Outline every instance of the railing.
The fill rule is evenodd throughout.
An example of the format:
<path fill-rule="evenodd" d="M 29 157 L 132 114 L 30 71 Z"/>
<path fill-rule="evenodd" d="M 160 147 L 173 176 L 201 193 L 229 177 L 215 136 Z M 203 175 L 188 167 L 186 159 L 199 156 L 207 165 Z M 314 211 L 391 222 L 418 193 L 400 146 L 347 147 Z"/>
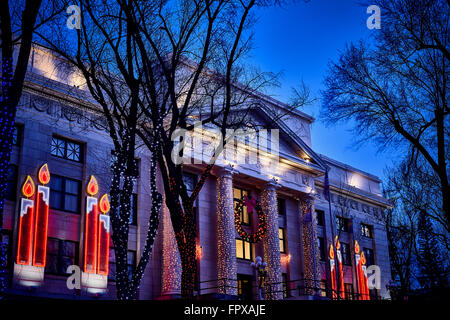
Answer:
<path fill-rule="evenodd" d="M 273 283 L 265 282 L 262 288 L 262 296 L 266 299 L 272 299 L 276 297 L 284 299 L 304 299 L 307 297 L 315 297 L 315 299 L 343 300 L 340 296 L 339 291 L 328 288 L 321 288 L 321 281 L 310 279 L 300 279 L 298 280 L 290 280 L 286 282 L 279 282 Z M 239 290 L 238 279 L 231 279 L 223 278 L 204 281 L 200 281 L 197 295 L 200 296 L 210 294 L 221 294 L 230 295 Z M 250 280 L 251 292 L 244 292 L 244 288 L 241 288 L 242 291 L 238 294 L 238 299 L 253 300 L 257 300 L 259 296 L 256 280 Z M 353 292 L 345 292 L 346 300 L 363 300 L 364 296 L 361 294 Z M 378 300 L 379 297 L 370 295 L 370 300 Z"/>

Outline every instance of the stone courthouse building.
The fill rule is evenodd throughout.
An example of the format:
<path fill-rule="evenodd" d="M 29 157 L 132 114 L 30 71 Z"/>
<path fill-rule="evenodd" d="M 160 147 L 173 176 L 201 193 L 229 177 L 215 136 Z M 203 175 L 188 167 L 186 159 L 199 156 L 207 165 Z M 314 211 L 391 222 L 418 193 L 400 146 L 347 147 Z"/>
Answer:
<path fill-rule="evenodd" d="M 260 124 L 268 123 L 279 132 L 279 149 L 277 170 L 268 170 L 264 163 L 248 164 L 218 163 L 207 180 L 195 203 L 197 227 L 197 274 L 195 294 L 200 298 L 228 298 L 255 299 L 257 295 L 255 269 L 252 265 L 258 255 L 266 262 L 266 289 L 277 299 L 326 299 L 331 297 L 329 250 L 334 234 L 340 238 L 343 265 L 343 280 L 347 298 L 356 298 L 358 294 L 355 248 L 356 240 L 369 265 L 379 266 L 379 287 L 370 291 L 372 298 L 390 298 L 386 286 L 391 277 L 386 234 L 382 217 L 383 211 L 391 205 L 381 194 L 379 179 L 375 176 L 314 152 L 310 131 L 314 118 L 300 111 L 290 112 L 274 123 L 270 121 L 289 108 L 282 103 L 262 94 L 258 98 L 260 103 L 251 116 Z M 9 171 L 7 200 L 3 220 L 3 240 L 8 241 L 9 295 L 77 299 L 102 299 L 115 298 L 115 266 L 113 245 L 110 241 L 108 275 L 83 274 L 80 288 L 68 286 L 67 281 L 73 269 L 67 270 L 70 265 L 83 266 L 85 258 L 87 185 L 92 175 L 97 177 L 99 196 L 109 191 L 109 169 L 113 147 L 102 118 L 94 112 L 95 104 L 79 86 L 83 81 L 76 74 L 62 68 L 56 59 L 43 49 L 33 48 L 23 95 L 17 113 L 13 150 Z M 22 187 L 29 174 L 38 189 L 38 169 L 47 162 L 51 178 L 45 267 L 17 264 L 20 219 L 24 216 L 22 209 Z M 138 299 L 167 299 L 179 297 L 181 266 L 167 207 L 160 212 L 160 223 L 151 258 L 144 275 L 138 294 Z M 129 269 L 136 267 L 145 241 L 150 210 L 149 165 L 150 158 L 147 150 L 143 148 L 136 151 L 138 167 L 134 189 L 128 253 Z M 235 228 L 234 206 L 238 199 L 249 195 L 259 200 L 266 217 L 267 230 L 263 239 L 255 244 L 241 238 Z M 255 232 L 258 225 L 258 215 L 245 207 L 240 217 L 242 228 L 249 233 Z M 184 165 L 186 185 L 192 186 L 202 171 L 200 165 Z M 324 196 L 325 174 L 328 169 L 331 196 L 330 203 Z M 268 152 L 266 160 L 272 161 Z"/>

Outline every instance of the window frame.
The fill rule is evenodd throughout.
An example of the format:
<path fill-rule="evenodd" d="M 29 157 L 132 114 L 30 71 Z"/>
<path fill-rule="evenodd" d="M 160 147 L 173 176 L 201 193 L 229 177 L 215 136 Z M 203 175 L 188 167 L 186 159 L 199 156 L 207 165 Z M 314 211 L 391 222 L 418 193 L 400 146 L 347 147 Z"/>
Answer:
<path fill-rule="evenodd" d="M 363 247 L 363 251 L 366 259 L 366 266 L 368 267 L 375 264 L 375 259 L 374 250 L 371 248 Z M 368 251 L 372 252 L 369 254 L 367 254 Z"/>
<path fill-rule="evenodd" d="M 238 187 L 234 187 L 233 185 L 233 208 L 237 207 L 236 206 L 237 201 L 242 199 L 245 195 L 249 196 L 250 195 L 250 191 L 249 190 Z M 248 212 L 247 208 L 244 203 L 242 212 L 240 215 L 241 224 L 248 227 L 251 226 L 252 222 L 252 221 Z M 240 194 L 241 197 L 239 199 L 234 197 L 234 193 L 235 189 L 238 190 L 239 190 Z M 246 221 L 245 217 L 246 217 L 248 221 Z"/>
<path fill-rule="evenodd" d="M 247 261 L 252 261 L 253 259 L 253 244 L 240 238 L 236 238 L 235 240 L 236 252 L 236 259 Z M 238 241 L 241 241 L 242 243 L 242 247 L 243 257 L 238 257 L 238 250 L 237 252 Z M 249 257 L 247 258 L 246 246 L 245 245 L 247 242 L 249 245 Z"/>
<path fill-rule="evenodd" d="M 52 237 L 48 237 L 47 242 L 47 247 L 49 241 L 57 240 L 58 244 L 58 254 L 56 255 L 52 254 L 48 249 L 47 251 L 47 255 L 46 260 L 51 256 L 56 256 L 58 260 L 57 261 L 57 269 L 60 269 L 61 258 L 64 257 L 68 257 L 70 256 L 60 255 L 60 251 L 61 249 L 60 247 L 62 242 L 70 242 L 74 244 L 74 251 L 75 249 L 73 260 L 73 265 L 79 265 L 80 259 L 80 252 L 79 243 L 78 241 L 68 240 L 61 239 Z M 59 271 L 55 272 L 48 271 L 48 267 L 49 265 L 47 260 L 46 261 L 46 266 L 44 272 L 44 273 L 48 275 L 61 276 L 67 277 L 68 273 L 64 272 L 60 273 Z"/>
<path fill-rule="evenodd" d="M 50 145 L 50 154 L 55 157 L 58 158 L 78 163 L 83 163 L 84 151 L 84 144 L 78 141 L 67 138 L 57 135 L 53 135 L 52 138 Z M 78 145 L 79 149 L 79 160 L 72 159 L 68 157 L 68 144 L 71 143 L 75 145 Z M 57 152 L 53 153 L 52 149 L 54 148 L 54 139 L 56 139 L 63 142 L 64 144 L 63 149 L 64 147 L 64 153 L 62 156 L 57 154 Z"/>
<path fill-rule="evenodd" d="M 344 232 L 349 232 L 349 226 L 350 220 L 347 218 L 339 216 L 336 216 L 336 227 L 337 231 Z M 344 222 L 343 224 L 340 222 Z"/>
<path fill-rule="evenodd" d="M 278 197 L 277 198 L 277 205 L 278 215 L 283 216 L 285 216 L 287 211 L 286 208 L 286 200 L 282 198 Z M 283 209 L 281 210 L 280 211 L 280 206 Z"/>
<path fill-rule="evenodd" d="M 323 237 L 317 237 L 317 243 L 319 254 L 319 260 L 323 262 L 326 262 L 327 258 L 325 244 L 325 238 Z"/>
<path fill-rule="evenodd" d="M 341 250 L 342 260 L 343 265 L 350 266 L 352 265 L 351 253 L 350 246 L 349 244 L 344 242 L 340 242 L 341 246 Z M 346 248 L 348 249 L 348 251 L 343 249 Z"/>
<path fill-rule="evenodd" d="M 16 164 L 10 163 L 9 165 L 8 163 L 7 174 L 7 184 L 6 189 L 5 200 L 11 201 L 13 202 L 17 201 L 17 195 L 18 175 L 18 167 Z M 10 171 L 9 173 L 10 168 L 14 168 L 13 179 L 10 179 Z M 13 185 L 9 185 L 12 181 Z"/>
<path fill-rule="evenodd" d="M 12 142 L 12 146 L 17 146 L 17 147 L 21 146 L 22 142 L 22 132 L 23 127 L 21 124 L 15 123 L 14 126 L 13 131 Z"/>
<path fill-rule="evenodd" d="M 287 251 L 286 242 L 286 231 L 284 227 L 279 227 L 278 234 L 280 249 L 280 253 L 285 254 L 286 254 L 288 250 Z M 282 237 L 280 239 L 280 232 L 281 230 L 281 235 Z M 282 243 L 282 247 L 281 245 Z"/>
<path fill-rule="evenodd" d="M 52 175 L 52 179 L 50 181 L 50 185 L 55 179 L 56 178 L 61 178 L 62 180 L 62 190 L 55 190 L 53 187 L 51 191 L 53 193 L 57 193 L 61 194 L 61 200 L 62 208 L 60 208 L 52 206 L 52 202 L 50 200 L 50 209 L 55 210 L 71 213 L 77 214 L 81 215 L 81 208 L 82 188 L 82 184 L 80 180 L 75 179 L 58 175 Z M 64 207 L 65 201 L 65 197 L 66 195 L 75 196 L 77 196 L 77 210 L 73 211 L 72 210 L 68 210 Z M 66 192 L 66 181 L 68 180 L 79 183 L 78 184 L 78 194 L 75 194 Z"/>
<path fill-rule="evenodd" d="M 317 226 L 324 227 L 325 225 L 325 214 L 324 210 L 318 209 L 315 210 L 316 216 L 316 222 Z"/>
<path fill-rule="evenodd" d="M 373 239 L 373 226 L 369 225 L 370 224 L 361 223 L 361 235 L 367 238 Z"/>

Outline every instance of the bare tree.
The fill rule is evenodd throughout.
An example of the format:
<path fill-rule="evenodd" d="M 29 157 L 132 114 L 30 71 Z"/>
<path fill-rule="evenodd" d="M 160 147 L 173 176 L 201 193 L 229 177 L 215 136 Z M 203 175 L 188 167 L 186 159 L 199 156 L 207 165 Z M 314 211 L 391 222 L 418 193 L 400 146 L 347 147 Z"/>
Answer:
<path fill-rule="evenodd" d="M 355 130 L 362 140 L 372 139 L 378 142 L 381 147 L 407 148 L 414 159 L 418 153 L 424 160 L 424 164 L 433 170 L 438 178 L 438 185 L 441 191 L 441 213 L 447 224 L 450 225 L 450 192 L 448 178 L 448 130 L 449 60 L 448 56 L 450 3 L 443 0 L 398 0 L 392 1 L 381 0 L 371 3 L 380 6 L 383 17 L 382 29 L 374 36 L 372 45 L 362 43 L 349 45 L 342 53 L 338 62 L 331 64 L 325 82 L 326 89 L 323 93 L 323 119 L 330 124 L 351 119 L 356 123 Z"/>
<path fill-rule="evenodd" d="M 2 232 L 4 203 L 6 194 L 8 167 L 11 155 L 13 134 L 17 107 L 22 94 L 23 86 L 27 70 L 34 32 L 54 18 L 63 9 L 57 1 L 47 0 L 39 0 L 13 1 L 3 0 L 0 5 L 1 59 L 2 63 L 1 70 L 0 119 L 0 236 Z M 0 294 L 6 287 L 6 265 L 7 249 L 0 237 Z"/>

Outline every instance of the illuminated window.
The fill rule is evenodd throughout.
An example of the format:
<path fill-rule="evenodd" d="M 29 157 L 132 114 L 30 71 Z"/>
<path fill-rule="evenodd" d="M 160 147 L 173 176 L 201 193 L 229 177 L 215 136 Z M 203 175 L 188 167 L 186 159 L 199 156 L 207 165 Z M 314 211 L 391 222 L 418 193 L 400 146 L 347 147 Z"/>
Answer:
<path fill-rule="evenodd" d="M 336 217 L 336 227 L 338 231 L 348 232 L 349 228 L 349 220 L 346 218 L 340 217 Z"/>
<path fill-rule="evenodd" d="M 71 241 L 67 240 L 63 240 L 49 237 L 47 243 L 47 255 L 46 260 L 45 273 L 59 275 L 67 275 L 67 270 L 68 266 L 73 265 L 77 265 L 79 257 L 79 246 L 78 242 Z"/>
<path fill-rule="evenodd" d="M 250 300 L 252 297 L 252 276 L 240 274 L 238 274 L 237 277 L 237 287 L 238 295 L 241 300 Z"/>
<path fill-rule="evenodd" d="M 321 280 L 323 281 L 320 281 L 321 291 L 320 289 L 320 294 L 322 297 L 326 297 L 328 296 L 328 292 L 327 281 L 325 280 Z"/>
<path fill-rule="evenodd" d="M 59 137 L 53 136 L 51 143 L 51 154 L 57 157 L 62 158 L 73 161 L 80 162 L 82 161 L 82 145 L 79 143 L 74 141 Z"/>
<path fill-rule="evenodd" d="M 285 199 L 279 198 L 277 198 L 278 212 L 279 215 L 285 215 L 286 213 L 286 206 Z"/>
<path fill-rule="evenodd" d="M 243 189 L 237 188 L 233 188 L 234 207 L 236 207 L 237 201 L 244 198 L 244 196 L 248 196 L 249 195 L 248 191 Z M 244 205 L 240 216 L 242 224 L 246 225 L 250 225 L 250 218 L 247 209 L 248 208 Z"/>
<path fill-rule="evenodd" d="M 252 244 L 249 242 L 245 241 L 241 239 L 236 239 L 236 257 L 240 259 L 249 260 L 249 261 L 252 260 Z"/>
<path fill-rule="evenodd" d="M 8 166 L 7 178 L 6 195 L 6 199 L 12 201 L 16 201 L 17 180 L 18 173 L 17 172 L 18 170 L 16 165 L 11 164 L 9 165 Z"/>
<path fill-rule="evenodd" d="M 372 227 L 369 225 L 361 223 L 361 232 L 362 236 L 369 237 L 367 238 L 371 238 L 373 237 L 372 232 Z"/>
<path fill-rule="evenodd" d="M 285 229 L 283 228 L 279 228 L 279 240 L 280 252 L 282 253 L 286 253 L 285 240 Z"/>
<path fill-rule="evenodd" d="M 316 213 L 316 222 L 318 226 L 323 226 L 325 225 L 325 221 L 324 212 L 323 210 L 317 210 L 315 211 Z"/>
<path fill-rule="evenodd" d="M 50 202 L 50 208 L 75 213 L 80 213 L 81 189 L 81 183 L 80 181 L 67 178 L 55 175 L 52 175 L 50 182 L 51 193 Z"/>
<path fill-rule="evenodd" d="M 326 261 L 326 253 L 324 241 L 324 238 L 320 237 L 317 237 L 317 242 L 318 246 L 319 256 L 321 261 Z"/>

